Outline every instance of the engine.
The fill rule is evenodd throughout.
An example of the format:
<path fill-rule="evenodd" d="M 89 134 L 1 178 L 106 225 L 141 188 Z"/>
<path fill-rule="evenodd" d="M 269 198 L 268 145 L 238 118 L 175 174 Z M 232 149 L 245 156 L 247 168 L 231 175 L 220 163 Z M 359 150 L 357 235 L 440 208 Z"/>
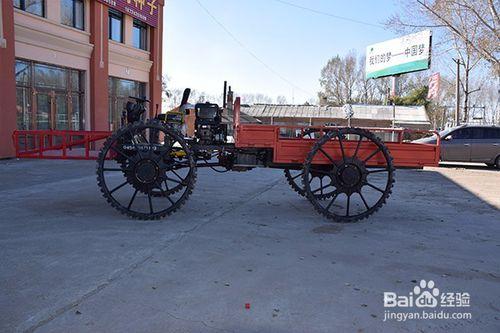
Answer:
<path fill-rule="evenodd" d="M 195 135 L 200 144 L 211 145 L 224 144 L 227 140 L 227 124 L 222 124 L 222 109 L 217 104 L 207 103 L 199 103 L 195 105 L 196 118 L 195 121 Z"/>

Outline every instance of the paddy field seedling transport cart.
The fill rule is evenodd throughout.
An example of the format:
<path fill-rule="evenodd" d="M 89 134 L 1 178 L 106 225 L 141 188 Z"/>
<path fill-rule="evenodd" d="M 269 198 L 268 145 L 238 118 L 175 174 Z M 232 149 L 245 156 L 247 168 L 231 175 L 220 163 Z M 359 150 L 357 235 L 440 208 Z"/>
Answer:
<path fill-rule="evenodd" d="M 169 113 L 157 115 L 143 122 L 147 100 L 137 98 L 127 104 L 123 117 L 123 126 L 114 132 L 41 130 L 37 131 L 16 131 L 13 136 L 17 157 L 24 158 L 68 159 L 97 159 L 97 183 L 104 197 L 110 205 L 120 212 L 134 218 L 148 220 L 164 218 L 181 208 L 194 190 L 199 168 L 208 167 L 220 172 L 233 171 L 247 171 L 257 167 L 282 169 L 292 189 L 310 202 L 315 210 L 326 218 L 338 222 L 354 222 L 368 217 L 383 206 L 391 194 L 395 179 L 395 168 L 419 168 L 438 165 L 439 159 L 439 136 L 436 144 L 422 144 L 407 142 L 404 138 L 411 130 L 390 128 L 381 129 L 323 126 L 288 126 L 240 122 L 240 99 L 236 98 L 229 108 L 210 103 L 188 104 L 189 89 L 187 89 L 180 107 Z M 187 116 L 194 117 L 194 133 L 190 137 L 185 129 Z M 395 140 L 381 140 L 387 136 Z M 227 123 L 227 115 L 231 116 L 231 121 Z"/>

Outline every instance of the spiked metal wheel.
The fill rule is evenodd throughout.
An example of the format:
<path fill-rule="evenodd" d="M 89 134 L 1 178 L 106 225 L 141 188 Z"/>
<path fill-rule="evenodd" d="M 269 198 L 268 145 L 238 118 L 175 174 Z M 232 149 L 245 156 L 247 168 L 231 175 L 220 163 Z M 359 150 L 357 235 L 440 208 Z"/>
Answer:
<path fill-rule="evenodd" d="M 312 191 L 316 197 L 321 198 L 325 198 L 332 197 L 335 193 L 335 189 L 332 188 L 327 190 L 323 186 L 331 182 L 330 175 L 323 172 L 322 173 L 313 171 L 312 173 L 313 177 L 317 178 L 318 183 L 316 189 L 315 187 Z M 300 195 L 306 197 L 306 193 L 304 187 L 300 185 L 302 185 L 303 169 L 297 170 L 288 169 L 284 169 L 285 178 L 294 191 Z"/>
<path fill-rule="evenodd" d="M 101 150 L 97 162 L 97 181 L 103 195 L 112 206 L 122 213 L 135 218 L 146 220 L 158 219 L 166 216 L 178 209 L 181 205 L 185 203 L 192 191 L 196 180 L 196 165 L 189 147 L 181 135 L 171 128 L 167 127 L 156 121 L 145 123 L 137 123 L 129 125 L 119 130 L 108 139 Z"/>
<path fill-rule="evenodd" d="M 338 222 L 354 222 L 367 217 L 375 212 L 384 205 L 391 192 L 394 181 L 394 169 L 391 156 L 387 148 L 379 138 L 369 131 L 357 128 L 344 128 L 331 131 L 318 140 L 308 155 L 303 167 L 302 178 L 305 194 L 318 212 L 328 218 Z M 319 183 L 317 174 L 328 177 L 329 181 Z M 327 197 L 316 195 L 322 190 L 332 194 Z"/>
<path fill-rule="evenodd" d="M 303 169 L 296 170 L 290 169 L 284 169 L 284 173 L 287 180 L 292 189 L 300 195 L 306 197 L 306 193 L 302 181 Z M 330 191 L 323 191 L 323 183 L 329 182 L 329 176 L 322 173 L 313 173 L 313 177 L 317 177 L 319 184 L 318 188 L 313 190 L 316 196 L 320 198 L 326 198 L 330 197 L 334 194 L 334 190 Z M 314 128 L 307 128 L 303 133 L 302 137 L 309 139 L 315 139 L 316 135 L 320 135 L 322 131 Z M 327 133 L 331 130 L 328 129 L 324 131 Z"/>
<path fill-rule="evenodd" d="M 303 173 L 302 169 L 298 170 L 288 169 L 284 169 L 285 178 L 293 190 L 299 194 L 301 196 L 305 196 L 305 192 L 302 186 L 300 186 Z"/>

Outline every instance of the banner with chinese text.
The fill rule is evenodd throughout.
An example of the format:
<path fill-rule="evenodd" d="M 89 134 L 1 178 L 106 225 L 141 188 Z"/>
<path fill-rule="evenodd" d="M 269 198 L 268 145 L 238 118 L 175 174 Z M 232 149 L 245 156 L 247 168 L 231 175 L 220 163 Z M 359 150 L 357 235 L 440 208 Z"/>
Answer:
<path fill-rule="evenodd" d="M 395 39 L 371 45 L 367 47 L 366 56 L 366 78 L 376 78 L 412 72 L 430 68 L 431 52 L 431 38 L 432 34 L 430 30 L 420 32 L 408 35 Z"/>

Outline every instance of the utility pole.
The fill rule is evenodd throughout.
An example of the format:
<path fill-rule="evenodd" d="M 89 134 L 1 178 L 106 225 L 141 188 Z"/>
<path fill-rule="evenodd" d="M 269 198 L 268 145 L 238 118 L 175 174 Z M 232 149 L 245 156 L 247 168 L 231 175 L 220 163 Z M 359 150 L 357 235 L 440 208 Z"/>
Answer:
<path fill-rule="evenodd" d="M 458 126 L 460 125 L 460 65 L 463 63 L 458 59 L 453 59 L 453 61 L 457 64 L 456 77 L 456 97 L 455 118 L 455 125 Z"/>
<path fill-rule="evenodd" d="M 493 124 L 500 124 L 500 108 L 497 107 L 494 112 L 493 117 Z M 499 105 L 500 105 L 500 76 L 497 76 L 497 87 L 499 87 L 497 91 L 497 96 L 499 103 L 496 104 Z"/>
<path fill-rule="evenodd" d="M 391 95 L 392 99 L 392 126 L 393 130 L 396 126 L 395 127 L 396 119 L 396 111 L 395 98 L 399 95 L 399 91 L 398 87 L 399 83 L 399 75 L 395 75 L 391 77 L 392 79 Z M 391 136 L 391 140 L 394 141 L 395 139 L 395 132 L 393 131 Z"/>

